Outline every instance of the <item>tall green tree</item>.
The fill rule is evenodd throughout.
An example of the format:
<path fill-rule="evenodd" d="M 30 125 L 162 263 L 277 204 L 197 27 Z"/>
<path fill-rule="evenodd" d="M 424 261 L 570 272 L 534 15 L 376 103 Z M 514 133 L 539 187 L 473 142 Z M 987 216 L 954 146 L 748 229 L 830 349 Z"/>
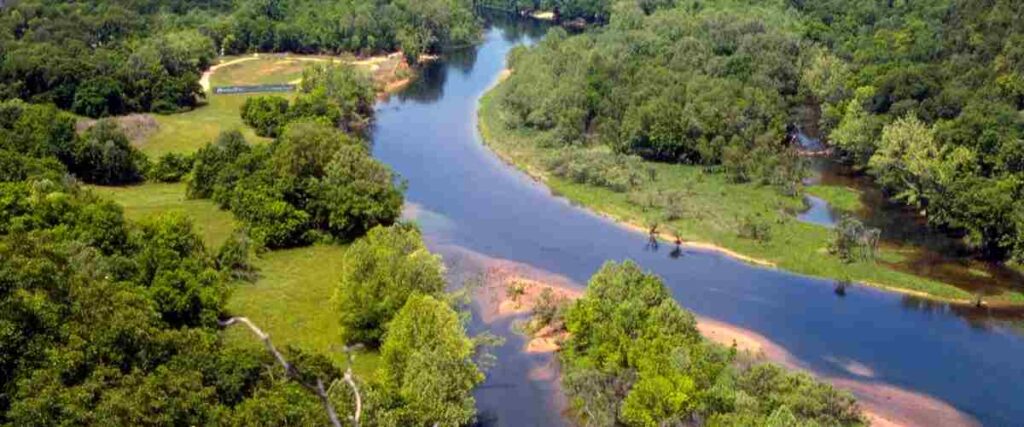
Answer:
<path fill-rule="evenodd" d="M 378 345 L 385 333 L 385 326 L 406 303 L 411 296 L 417 294 L 438 295 L 445 289 L 444 268 L 440 258 L 427 250 L 417 228 L 411 225 L 400 224 L 389 227 L 378 227 L 371 229 L 365 237 L 354 242 L 345 253 L 342 274 L 333 298 L 342 328 L 342 340 L 347 343 L 363 343 L 369 345 Z"/>

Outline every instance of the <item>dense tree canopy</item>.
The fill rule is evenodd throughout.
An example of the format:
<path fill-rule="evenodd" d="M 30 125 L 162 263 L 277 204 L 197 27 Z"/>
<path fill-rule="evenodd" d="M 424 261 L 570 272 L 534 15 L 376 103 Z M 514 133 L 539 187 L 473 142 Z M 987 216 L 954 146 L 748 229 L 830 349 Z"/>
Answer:
<path fill-rule="evenodd" d="M 101 200 L 74 185 L 62 185 L 46 180 L 0 184 L 0 339 L 0 423 L 12 425 L 201 425 L 208 424 L 245 425 L 246 408 L 262 405 L 269 395 L 285 394 L 290 387 L 264 368 L 271 362 L 265 354 L 223 348 L 216 334 L 216 320 L 222 313 L 227 289 L 224 272 L 219 270 L 184 216 L 167 216 L 140 224 L 127 222 L 117 204 Z M 292 412 L 304 412 L 306 419 L 325 421 L 314 397 L 306 394 Z"/>
<path fill-rule="evenodd" d="M 689 7 L 660 9 L 649 15 L 633 2 L 622 2 L 607 27 L 570 38 L 562 29 L 554 29 L 536 47 L 516 49 L 510 56 L 509 67 L 515 70 L 501 91 L 501 101 L 513 125 L 547 132 L 547 143 L 557 146 L 582 146 L 605 145 L 620 153 L 637 155 L 650 160 L 724 166 L 734 179 L 783 184 L 798 179 L 799 162 L 787 152 L 786 129 L 789 108 L 799 100 L 801 44 L 798 35 L 753 14 L 711 10 L 694 13 Z"/>
<path fill-rule="evenodd" d="M 192 197 L 213 199 L 222 207 L 230 210 L 249 227 L 249 232 L 257 244 L 274 248 L 306 245 L 325 236 L 346 241 L 360 237 L 376 225 L 389 225 L 397 219 L 403 202 L 402 191 L 389 168 L 371 157 L 365 142 L 320 122 L 306 120 L 289 123 L 274 144 L 249 146 L 238 131 L 228 131 L 196 154 L 188 191 Z"/>
<path fill-rule="evenodd" d="M 892 195 L 926 213 L 932 224 L 965 231 L 967 240 L 992 257 L 1024 259 L 1024 227 L 1024 124 L 1018 111 L 1024 106 L 1022 79 L 1023 3 L 1010 0 L 941 0 L 922 2 L 834 1 L 789 1 L 805 17 L 804 36 L 828 50 L 804 77 L 817 75 L 814 96 L 822 105 L 821 127 L 854 164 L 867 168 Z M 832 71 L 827 76 L 822 73 L 826 66 Z"/>
<path fill-rule="evenodd" d="M 86 116 L 99 117 L 137 111 L 169 112 L 195 106 L 205 96 L 197 80 L 218 54 L 232 54 L 259 51 L 282 51 L 308 53 L 373 52 L 403 50 L 412 58 L 454 44 L 463 44 L 476 39 L 479 29 L 469 0 L 352 0 L 338 1 L 316 0 L 287 1 L 273 0 L 197 0 L 108 2 L 102 1 L 14 0 L 0 10 L 0 99 L 19 98 L 33 102 L 50 103 Z"/>
<path fill-rule="evenodd" d="M 0 103 L 0 151 L 8 159 L 20 158 L 4 170 L 10 181 L 18 181 L 36 175 L 52 172 L 51 178 L 62 177 L 65 170 L 75 175 L 78 179 L 95 184 L 127 184 L 141 181 L 149 166 L 146 157 L 133 147 L 124 133 L 115 122 L 104 120 L 99 121 L 80 135 L 76 134 L 74 118 L 52 106 L 28 104 L 19 100 L 11 100 Z"/>
<path fill-rule="evenodd" d="M 593 425 L 612 425 L 651 426 L 684 424 L 698 420 L 706 420 L 707 425 L 740 426 L 759 425 L 861 425 L 864 421 L 853 398 L 802 373 L 794 374 L 768 364 L 744 368 L 734 364 L 735 351 L 709 342 L 699 335 L 694 317 L 678 305 L 660 279 L 643 271 L 633 262 L 608 263 L 590 279 L 585 296 L 570 305 L 564 316 L 569 335 L 562 353 L 564 373 L 563 383 L 579 416 Z M 772 424 L 771 420 L 781 416 L 792 417 L 792 422 Z"/>
<path fill-rule="evenodd" d="M 475 401 L 470 392 L 485 379 L 473 359 L 476 344 L 468 338 L 459 315 L 445 302 L 429 295 L 418 294 L 409 297 L 388 325 L 381 352 L 383 362 L 378 383 L 378 395 L 381 424 L 398 426 L 413 425 L 421 426 L 440 425 L 454 426 L 469 425 L 476 415 Z"/>
<path fill-rule="evenodd" d="M 399 224 L 391 227 L 375 227 L 364 237 L 354 242 L 346 253 L 342 274 L 334 299 L 342 327 L 342 339 L 347 343 L 363 343 L 369 345 L 378 345 L 384 333 L 384 327 L 413 294 L 438 295 L 444 290 L 444 268 L 439 257 L 430 253 L 422 242 L 418 229 L 411 225 Z"/>

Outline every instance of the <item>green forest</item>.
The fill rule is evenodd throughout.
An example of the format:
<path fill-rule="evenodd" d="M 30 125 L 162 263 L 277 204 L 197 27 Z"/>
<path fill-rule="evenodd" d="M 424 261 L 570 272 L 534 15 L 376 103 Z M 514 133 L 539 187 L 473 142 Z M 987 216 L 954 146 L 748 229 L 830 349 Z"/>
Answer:
<path fill-rule="evenodd" d="M 173 112 L 195 107 L 205 96 L 197 80 L 217 56 L 257 52 L 334 53 L 375 53 L 401 50 L 413 60 L 423 53 L 435 53 L 447 46 L 470 43 L 478 37 L 479 27 L 468 0 L 407 0 L 385 1 L 353 0 L 337 1 L 315 0 L 288 1 L 280 0 L 183 0 L 169 1 L 151 0 L 66 2 L 57 0 L 8 1 L 0 18 L 0 99 L 17 98 L 36 103 L 49 103 L 84 116 L 102 117 L 133 112 Z"/>
<path fill-rule="evenodd" d="M 100 1 L 12 0 L 0 10 L 0 425 L 463 426 L 481 422 L 474 391 L 484 382 L 501 339 L 470 327 L 473 283 L 456 282 L 417 224 L 402 219 L 408 182 L 373 154 L 371 137 L 379 94 L 366 70 L 331 60 L 303 66 L 294 94 L 224 97 L 209 138 L 169 127 L 180 147 L 148 147 L 133 139 L 118 120 L 130 113 L 211 114 L 200 76 L 219 60 L 252 53 L 363 55 L 401 51 L 409 61 L 480 41 L 483 22 L 470 0 L 144 0 Z M 838 270 L 955 300 L 965 296 L 959 289 L 875 268 L 875 247 L 856 235 L 771 219 L 770 213 L 794 208 L 808 166 L 790 139 L 796 123 L 815 128 L 835 149 L 840 160 L 873 177 L 889 196 L 920 211 L 935 228 L 962 237 L 981 257 L 1002 262 L 1024 262 L 1024 48 L 1023 7 L 1011 0 L 768 0 L 517 0 L 505 3 L 520 11 L 555 11 L 556 20 L 588 23 L 578 34 L 556 25 L 535 46 L 514 48 L 507 59 L 511 73 L 481 104 L 481 134 L 508 138 L 575 200 L 624 212 L 642 211 L 650 234 L 716 232 L 755 258 L 784 247 L 803 263 L 827 256 L 810 274 L 826 275 Z M 607 263 L 592 276 L 582 297 L 570 302 L 545 301 L 528 315 L 565 334 L 558 343 L 562 385 L 575 421 L 585 425 L 860 426 L 870 421 L 854 397 L 806 373 L 790 371 L 702 337 L 695 320 L 660 279 L 631 261 Z M 720 221 L 697 212 L 702 205 L 743 214 Z M 279 302 L 306 292 L 300 309 Z M 865 229 L 857 220 L 845 219 L 840 230 Z"/>
<path fill-rule="evenodd" d="M 494 95 L 502 124 L 545 154 L 531 164 L 560 179 L 621 194 L 665 186 L 653 183 L 662 164 L 691 165 L 735 183 L 763 185 L 788 195 L 799 194 L 807 169 L 790 138 L 795 125 L 816 132 L 834 149 L 836 158 L 873 177 L 891 199 L 918 211 L 936 231 L 959 238 L 982 259 L 1020 264 L 1024 259 L 1024 136 L 1021 47 L 1021 2 L 949 0 L 911 1 L 677 1 L 604 3 L 609 22 L 574 36 L 557 27 L 537 46 L 517 48 L 508 58 L 512 74 Z M 684 214 L 685 207 L 664 206 L 668 222 Z M 747 218 L 736 227 L 757 230 L 759 220 Z M 645 199 L 630 195 L 630 203 L 645 211 Z M 673 205 L 669 194 L 653 205 Z M 519 144 L 513 150 L 530 151 Z"/>

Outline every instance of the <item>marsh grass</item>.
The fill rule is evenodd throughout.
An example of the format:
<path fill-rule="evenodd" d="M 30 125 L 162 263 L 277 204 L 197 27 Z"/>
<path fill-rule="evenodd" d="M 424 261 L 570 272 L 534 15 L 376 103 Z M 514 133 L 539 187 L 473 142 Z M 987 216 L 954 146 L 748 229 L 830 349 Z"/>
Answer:
<path fill-rule="evenodd" d="M 865 261 L 846 263 L 827 252 L 832 232 L 824 227 L 797 221 L 791 213 L 804 209 L 801 197 L 784 195 L 774 187 L 728 182 L 723 174 L 706 172 L 702 167 L 648 162 L 657 172 L 657 180 L 644 185 L 643 192 L 681 192 L 686 195 L 674 206 L 672 215 L 666 215 L 666 207 L 638 204 L 629 192 L 617 192 L 604 188 L 572 182 L 547 174 L 541 165 L 551 150 L 535 142 L 545 137 L 542 132 L 508 127 L 497 102 L 503 88 L 500 84 L 481 98 L 478 124 L 484 142 L 506 160 L 546 183 L 554 194 L 620 221 L 642 226 L 657 222 L 659 230 L 669 235 L 677 235 L 685 241 L 706 242 L 757 259 L 769 261 L 782 269 L 810 276 L 832 279 L 846 279 L 944 300 L 971 301 L 972 293 L 948 284 L 902 272 L 886 266 L 903 259 L 904 255 L 892 248 L 880 247 L 876 262 Z M 840 210 L 853 211 L 861 208 L 858 194 L 850 189 L 839 187 L 809 187 L 807 191 L 830 202 Z M 770 226 L 771 239 L 763 241 L 740 237 L 741 219 L 760 214 Z M 985 296 L 987 302 L 1024 303 L 1024 293 L 1008 290 L 996 295 Z"/>

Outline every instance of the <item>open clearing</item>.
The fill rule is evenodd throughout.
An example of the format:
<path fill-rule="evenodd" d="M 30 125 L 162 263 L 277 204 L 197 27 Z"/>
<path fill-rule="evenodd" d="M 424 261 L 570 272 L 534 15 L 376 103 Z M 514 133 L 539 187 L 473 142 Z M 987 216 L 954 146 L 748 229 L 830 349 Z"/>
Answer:
<path fill-rule="evenodd" d="M 341 350 L 340 327 L 329 302 L 336 286 L 344 247 L 335 245 L 319 245 L 310 247 L 264 253 L 253 259 L 260 276 L 255 283 L 236 283 L 226 308 L 234 315 L 247 316 L 271 335 L 276 345 L 282 348 L 288 346 L 328 355 L 341 367 L 345 366 L 345 356 Z M 240 108 L 247 98 L 264 94 L 243 94 L 217 95 L 209 94 L 207 105 L 185 113 L 155 116 L 160 128 L 150 136 L 135 144 L 153 160 L 164 153 L 192 153 L 215 139 L 220 132 L 232 129 L 240 129 L 250 143 L 266 142 L 270 139 L 257 137 L 240 119 Z M 220 210 L 211 200 L 190 200 L 186 198 L 186 183 L 167 184 L 148 182 L 140 185 L 121 187 L 90 186 L 93 191 L 122 205 L 128 219 L 143 220 L 169 212 L 180 212 L 190 217 L 210 250 L 215 251 L 230 235 L 237 224 L 231 212 Z M 214 72 L 211 77 L 215 85 L 288 83 L 301 76 L 301 71 L 311 60 L 290 60 L 282 64 L 276 59 L 243 61 Z M 378 355 L 374 350 L 357 353 L 354 368 L 357 374 L 369 377 L 376 370 Z M 229 344 L 241 346 L 261 346 L 260 342 L 242 328 L 234 328 L 225 332 L 224 337 Z M 291 97 L 287 92 L 279 95 Z"/>
<path fill-rule="evenodd" d="M 206 104 L 188 112 L 154 116 L 160 127 L 149 136 L 136 142 L 137 146 L 152 159 L 167 153 L 191 153 L 212 141 L 223 131 L 235 129 L 241 130 L 248 141 L 255 143 L 270 140 L 256 136 L 252 129 L 245 126 L 240 117 L 240 110 L 246 99 L 256 96 L 273 95 L 291 98 L 293 93 L 259 93 L 214 95 L 208 90 Z M 347 61 L 366 71 L 373 79 L 381 92 L 395 89 L 408 80 L 410 72 L 400 55 L 377 56 L 359 60 L 351 56 L 310 56 L 269 54 L 258 56 L 224 58 L 222 62 L 227 65 L 219 66 L 209 77 L 209 81 L 213 86 L 299 83 L 303 68 L 317 62 L 334 62 Z"/>
<path fill-rule="evenodd" d="M 147 183 L 141 185 L 121 187 L 111 187 L 91 186 L 90 188 L 98 194 L 116 202 L 123 207 L 127 218 L 137 221 L 149 219 L 165 213 L 175 212 L 184 214 L 192 218 L 197 229 L 209 249 L 215 250 L 228 238 L 234 229 L 236 223 L 231 213 L 219 209 L 211 200 L 190 200 L 185 197 L 185 183 L 168 184 L 160 183 Z"/>

